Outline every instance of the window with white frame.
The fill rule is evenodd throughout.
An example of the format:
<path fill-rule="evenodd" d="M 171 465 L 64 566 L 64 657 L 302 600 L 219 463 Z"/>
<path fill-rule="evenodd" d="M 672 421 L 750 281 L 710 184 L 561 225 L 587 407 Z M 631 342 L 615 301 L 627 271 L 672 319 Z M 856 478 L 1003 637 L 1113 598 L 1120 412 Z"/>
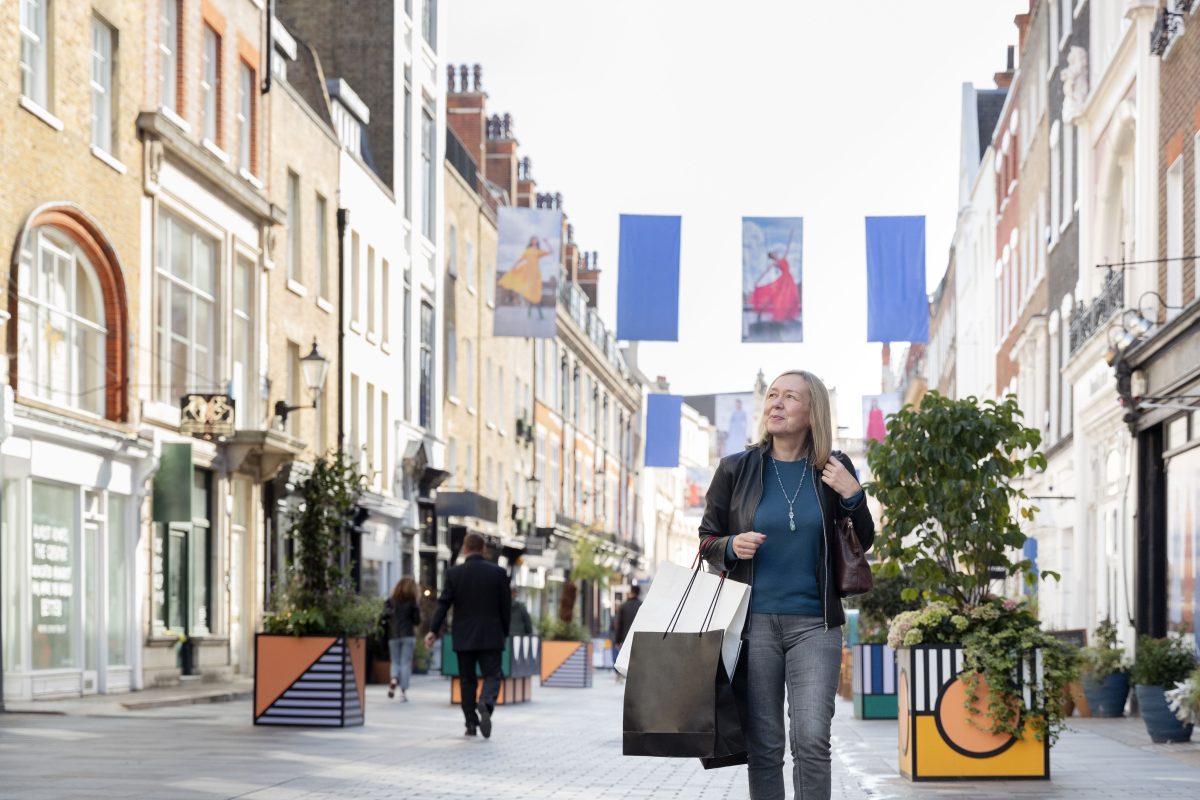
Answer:
<path fill-rule="evenodd" d="M 91 95 L 91 144 L 107 153 L 113 153 L 113 125 L 116 96 L 114 89 L 114 57 L 116 53 L 116 31 L 100 18 L 94 16 L 92 20 Z"/>
<path fill-rule="evenodd" d="M 315 251 L 317 271 L 317 287 L 318 297 L 326 298 L 330 296 L 329 280 L 330 276 L 328 252 L 328 220 L 327 199 L 322 195 L 316 192 L 314 204 L 314 219 Z"/>
<path fill-rule="evenodd" d="M 474 256 L 474 244 L 468 239 L 464 239 L 464 260 L 462 268 L 462 273 L 465 278 L 465 285 L 469 290 L 474 291 L 476 287 L 476 266 Z"/>
<path fill-rule="evenodd" d="M 298 283 L 302 283 L 302 269 L 301 194 L 300 177 L 294 172 L 288 169 L 287 176 L 287 193 L 288 197 L 287 218 L 288 239 L 287 260 L 287 270 L 288 280 Z"/>
<path fill-rule="evenodd" d="M 352 373 L 350 377 L 350 399 L 349 444 L 350 454 L 355 463 L 359 463 L 361 445 L 359 404 L 360 394 L 360 380 L 358 375 Z"/>
<path fill-rule="evenodd" d="M 1060 9 L 1059 7 L 1061 21 L 1059 37 L 1058 41 L 1060 49 L 1065 44 L 1067 39 L 1072 34 L 1074 0 L 1060 0 Z"/>
<path fill-rule="evenodd" d="M 481 403 L 484 409 L 484 417 L 487 422 L 492 424 L 494 411 L 492 406 L 493 388 L 493 364 L 491 358 L 486 358 L 485 363 L 483 390 L 483 395 L 481 399 Z"/>
<path fill-rule="evenodd" d="M 464 489 L 470 489 L 474 488 L 474 448 L 472 443 L 468 441 L 465 446 L 465 450 L 463 486 Z"/>
<path fill-rule="evenodd" d="M 63 230 L 41 225 L 30 233 L 19 257 L 17 289 L 18 305 L 18 392 L 26 396 L 96 415 L 104 415 L 107 378 L 106 341 L 108 332 L 105 325 L 103 296 L 95 267 L 84 252 Z"/>
<path fill-rule="evenodd" d="M 159 21 L 158 58 L 159 103 L 161 107 L 175 111 L 179 109 L 180 47 L 180 30 L 179 23 L 182 0 L 161 0 Z"/>
<path fill-rule="evenodd" d="M 422 36 L 431 49 L 436 50 L 437 40 L 437 14 L 438 0 L 424 0 L 423 4 L 422 27 Z"/>
<path fill-rule="evenodd" d="M 300 406 L 302 371 L 301 365 L 300 344 L 288 340 L 287 345 L 285 386 L 285 402 L 288 406 L 295 407 Z M 291 414 L 286 417 L 285 430 L 292 436 L 298 436 L 298 415 Z"/>
<path fill-rule="evenodd" d="M 160 216 L 156 265 L 155 358 L 155 394 L 158 401 L 173 405 L 188 392 L 214 391 L 216 374 L 217 284 L 218 259 L 216 242 L 170 213 L 164 212 Z"/>
<path fill-rule="evenodd" d="M 1062 199 L 1062 179 L 1061 126 L 1060 121 L 1055 120 L 1050 130 L 1050 241 L 1055 244 L 1059 238 L 1062 215 L 1061 203 Z"/>
<path fill-rule="evenodd" d="M 436 175 L 435 164 L 436 142 L 435 117 L 433 109 L 430 104 L 422 104 L 421 155 L 422 173 L 421 177 L 423 225 L 422 230 L 426 238 L 431 242 L 436 240 Z"/>
<path fill-rule="evenodd" d="M 460 479 L 457 473 L 458 465 L 458 461 L 457 457 L 458 451 L 457 440 L 452 436 L 448 436 L 446 443 L 446 470 L 449 474 L 450 486 L 461 486 Z"/>
<path fill-rule="evenodd" d="M 1183 158 L 1180 154 L 1167 170 L 1166 181 L 1166 225 L 1167 229 L 1166 254 L 1166 293 L 1165 300 L 1168 317 L 1175 317 L 1178 313 L 1178 307 L 1183 306 L 1183 225 L 1184 221 L 1183 202 Z"/>
<path fill-rule="evenodd" d="M 367 274 L 366 293 L 367 315 L 367 332 L 373 335 L 376 333 L 378 300 L 377 289 L 376 257 L 375 250 L 372 245 L 367 245 Z"/>
<path fill-rule="evenodd" d="M 1073 0 L 1049 0 L 1046 10 L 1048 14 L 1048 27 L 1049 31 L 1048 42 L 1048 55 L 1051 72 L 1059 61 L 1059 9 L 1055 3 L 1060 1 L 1064 4 L 1069 4 Z"/>
<path fill-rule="evenodd" d="M 1192 251 L 1193 255 L 1200 255 L 1200 132 L 1194 138 L 1193 176 L 1194 180 L 1194 198 L 1193 202 L 1195 219 L 1194 224 L 1194 235 L 1195 239 Z M 1193 299 L 1200 297 L 1200 264 L 1193 260 Z"/>
<path fill-rule="evenodd" d="M 506 407 L 507 402 L 505 388 L 505 371 L 503 365 L 501 364 L 497 366 L 497 378 L 495 400 L 499 427 L 503 432 L 507 427 L 506 422 L 507 418 Z"/>
<path fill-rule="evenodd" d="M 381 309 L 380 313 L 381 323 L 381 342 L 386 345 L 390 343 L 390 334 L 391 330 L 390 319 L 391 304 L 390 299 L 390 266 L 387 259 L 381 259 L 380 270 L 380 293 Z"/>
<path fill-rule="evenodd" d="M 351 277 L 350 296 L 348 300 L 350 307 L 350 318 L 352 323 L 356 324 L 360 322 L 361 269 L 360 264 L 360 237 L 356 230 L 351 233 Z"/>
<path fill-rule="evenodd" d="M 49 107 L 48 93 L 48 52 L 50 47 L 47 36 L 47 7 L 50 0 L 20 0 L 20 32 L 21 46 L 20 55 L 21 91 L 24 96 L 43 107 Z"/>
<path fill-rule="evenodd" d="M 453 323 L 447 323 L 446 346 L 445 382 L 447 395 L 452 398 L 457 398 L 458 381 L 457 376 L 457 345 L 456 330 Z"/>
<path fill-rule="evenodd" d="M 255 352 L 254 341 L 253 311 L 255 294 L 254 287 L 255 265 L 250 259 L 239 255 L 234 262 L 232 301 L 232 369 L 230 393 L 235 401 L 236 425 L 238 429 L 248 429 L 256 426 L 254 416 L 254 404 L 251 396 L 255 389 L 253 358 Z"/>
<path fill-rule="evenodd" d="M 385 391 L 380 391 L 380 421 L 379 454 L 380 490 L 390 492 L 392 488 L 390 465 L 390 448 L 389 443 L 391 426 L 389 422 L 390 406 L 389 394 Z"/>
<path fill-rule="evenodd" d="M 452 223 L 450 223 L 446 246 L 447 254 L 447 273 L 449 277 L 456 278 L 458 274 L 458 255 L 457 248 L 458 238 L 457 227 Z"/>
<path fill-rule="evenodd" d="M 1074 218 L 1075 189 L 1074 150 L 1074 124 L 1064 121 L 1062 128 L 1062 158 L 1063 172 L 1062 227 L 1067 226 Z"/>
<path fill-rule="evenodd" d="M 402 136 L 404 175 L 402 183 L 403 189 L 404 218 L 411 222 L 412 216 L 412 127 L 413 117 L 411 80 L 411 67 L 407 64 L 404 69 L 404 97 L 403 120 L 403 136 Z"/>
<path fill-rule="evenodd" d="M 245 61 L 239 61 L 239 98 L 237 118 L 238 156 L 238 167 L 249 175 L 254 173 L 254 149 L 253 142 L 255 130 L 255 120 L 254 113 L 256 98 L 256 80 L 254 68 Z"/>
<path fill-rule="evenodd" d="M 480 266 L 481 274 L 480 279 L 484 287 L 485 297 L 486 302 L 491 306 L 495 306 L 495 299 L 496 281 L 494 269 L 490 269 L 488 265 L 484 264 Z"/>
<path fill-rule="evenodd" d="M 376 459 L 377 452 L 376 433 L 377 428 L 376 411 L 376 387 L 369 381 L 366 385 L 366 401 L 365 418 L 366 428 L 364 450 L 367 478 L 372 489 L 377 489 L 377 469 L 378 465 Z"/>
<path fill-rule="evenodd" d="M 475 394 L 476 390 L 473 341 L 465 337 L 462 343 L 463 347 L 464 362 L 466 377 L 466 403 L 469 409 L 474 409 L 476 404 Z"/>
<path fill-rule="evenodd" d="M 220 120 L 221 36 L 213 29 L 205 24 L 203 31 L 202 66 L 201 77 L 201 105 L 203 113 L 203 137 L 219 147 L 221 143 L 220 134 Z"/>

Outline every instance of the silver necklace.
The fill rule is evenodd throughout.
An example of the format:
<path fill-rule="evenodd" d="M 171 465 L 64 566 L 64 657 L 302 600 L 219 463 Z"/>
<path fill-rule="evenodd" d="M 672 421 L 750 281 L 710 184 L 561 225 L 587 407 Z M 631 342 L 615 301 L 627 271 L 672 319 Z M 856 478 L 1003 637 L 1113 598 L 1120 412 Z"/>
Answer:
<path fill-rule="evenodd" d="M 775 459 L 771 457 L 772 466 L 773 466 L 782 492 L 788 505 L 789 511 L 788 515 L 789 523 L 789 529 L 794 532 L 796 529 L 794 511 L 793 506 L 798 497 L 803 486 L 805 476 L 808 470 L 806 465 L 801 474 L 800 482 L 794 495 L 790 499 L 782 482 L 782 478 Z M 801 460 L 806 461 L 806 459 Z"/>

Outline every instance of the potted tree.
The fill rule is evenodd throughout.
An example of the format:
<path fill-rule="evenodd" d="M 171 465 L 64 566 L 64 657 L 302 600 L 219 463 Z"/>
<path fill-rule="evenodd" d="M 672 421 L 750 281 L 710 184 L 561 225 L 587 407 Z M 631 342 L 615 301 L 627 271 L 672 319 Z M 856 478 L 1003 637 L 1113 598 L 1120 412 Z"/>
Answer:
<path fill-rule="evenodd" d="M 911 581 L 897 569 L 878 563 L 872 565 L 874 584 L 872 591 L 854 598 L 846 605 L 858 608 L 857 641 L 851 645 L 852 698 L 855 717 L 859 719 L 897 719 L 897 711 L 895 650 L 887 643 L 888 626 L 891 619 L 901 613 L 919 608 L 921 602 L 917 597 L 904 598 L 904 589 L 913 588 Z"/>
<path fill-rule="evenodd" d="M 1131 676 L 1145 726 L 1153 742 L 1160 743 L 1186 742 L 1191 739 L 1193 725 L 1181 721 L 1168 705 L 1166 690 L 1176 688 L 1178 683 L 1184 682 L 1196 668 L 1197 661 L 1194 649 L 1178 636 L 1159 638 L 1141 636 L 1138 641 Z"/>
<path fill-rule="evenodd" d="M 559 601 L 557 618 L 543 617 L 537 622 L 540 639 L 540 685 L 554 687 L 585 688 L 593 685 L 593 645 L 589 632 L 577 621 L 576 608 L 580 581 L 607 581 L 609 570 L 599 562 L 597 545 L 584 533 L 572 548 L 572 563 L 571 580 L 564 584 Z"/>
<path fill-rule="evenodd" d="M 1095 640 L 1097 644 L 1080 649 L 1080 668 L 1086 700 L 1093 716 L 1102 717 L 1120 717 L 1124 715 L 1124 710 L 1130 687 L 1129 670 L 1124 650 L 1117 644 L 1117 628 L 1107 616 L 1097 627 Z"/>
<path fill-rule="evenodd" d="M 1021 602 L 993 596 L 993 579 L 1018 578 L 1031 587 L 1037 580 L 1030 561 L 1020 556 L 1027 537 L 1020 524 L 1035 514 L 1020 484 L 1027 473 L 1045 468 L 1038 429 L 1024 426 L 1014 396 L 1001 401 L 953 400 L 931 391 L 918 408 L 908 406 L 890 417 L 887 438 L 872 445 L 867 457 L 875 480 L 866 486 L 885 508 L 885 520 L 876 546 L 882 560 L 907 573 L 914 586 L 901 590 L 904 599 L 922 599 L 923 609 L 899 614 L 891 623 L 888 642 L 897 648 L 900 773 L 914 780 L 977 778 L 1049 778 L 1049 749 L 1064 725 L 1062 695 L 1074 672 L 1074 661 L 1066 646 L 1042 630 L 1035 613 Z M 1043 570 L 1042 578 L 1059 577 Z"/>
<path fill-rule="evenodd" d="M 363 597 L 355 591 L 349 565 L 343 557 L 345 537 L 364 484 L 356 465 L 341 452 L 316 459 L 311 474 L 300 487 L 301 502 L 289 518 L 288 534 L 294 546 L 295 560 L 278 579 L 270 610 L 264 617 L 263 631 L 257 635 L 254 698 L 254 723 L 261 725 L 290 725 L 349 726 L 362 724 L 367 660 L 365 638 L 376 630 L 383 608 L 382 598 Z"/>

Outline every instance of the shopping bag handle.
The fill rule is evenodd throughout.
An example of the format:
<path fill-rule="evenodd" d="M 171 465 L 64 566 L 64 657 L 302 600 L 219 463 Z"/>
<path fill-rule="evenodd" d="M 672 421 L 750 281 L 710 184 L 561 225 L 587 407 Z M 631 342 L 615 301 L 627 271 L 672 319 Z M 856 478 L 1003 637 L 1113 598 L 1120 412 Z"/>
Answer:
<path fill-rule="evenodd" d="M 702 541 L 696 557 L 693 561 L 691 578 L 662 636 L 665 640 L 667 634 L 674 632 L 680 618 L 687 599 L 702 565 L 699 561 L 699 556 L 704 547 L 712 541 L 721 537 L 709 536 Z M 707 610 L 700 630 L 697 635 L 707 632 L 714 616 L 717 603 L 726 578 L 726 574 L 724 570 L 720 574 L 719 583 Z"/>

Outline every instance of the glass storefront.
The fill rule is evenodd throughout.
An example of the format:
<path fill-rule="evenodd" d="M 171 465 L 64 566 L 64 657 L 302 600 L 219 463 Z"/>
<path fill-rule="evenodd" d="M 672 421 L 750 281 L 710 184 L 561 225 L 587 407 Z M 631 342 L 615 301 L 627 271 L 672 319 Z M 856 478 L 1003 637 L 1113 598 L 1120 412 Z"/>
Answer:
<path fill-rule="evenodd" d="M 107 544 L 106 553 L 107 581 L 106 604 L 107 662 L 108 666 L 124 666 L 129 663 L 130 623 L 129 616 L 130 604 L 128 552 L 135 537 L 130 535 L 133 527 L 127 517 L 128 501 L 124 496 L 109 493 L 107 508 Z"/>
<path fill-rule="evenodd" d="M 1170 628 L 1195 636 L 1197 631 L 1197 615 L 1200 610 L 1200 503 L 1200 445 L 1171 456 L 1167 461 L 1167 621 Z"/>
<path fill-rule="evenodd" d="M 74 627 L 78 622 L 77 605 L 74 599 L 77 583 L 79 530 L 77 524 L 76 491 L 70 488 L 34 481 L 32 485 L 31 516 L 30 587 L 32 619 L 31 665 L 34 670 L 79 668 L 80 664 Z"/>

